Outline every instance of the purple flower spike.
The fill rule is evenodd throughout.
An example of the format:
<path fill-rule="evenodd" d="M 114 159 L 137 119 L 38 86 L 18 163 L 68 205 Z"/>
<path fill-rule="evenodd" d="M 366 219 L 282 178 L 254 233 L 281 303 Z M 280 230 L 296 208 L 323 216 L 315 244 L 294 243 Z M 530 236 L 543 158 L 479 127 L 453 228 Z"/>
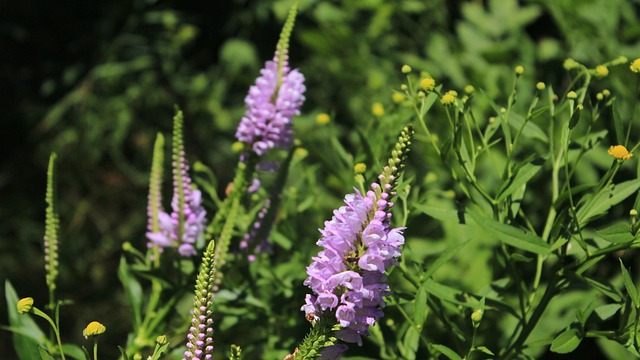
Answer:
<path fill-rule="evenodd" d="M 288 149 L 292 143 L 292 118 L 300 113 L 300 108 L 305 100 L 304 93 L 306 89 L 304 83 L 304 77 L 297 69 L 291 70 L 288 65 L 286 54 L 283 58 L 283 64 L 278 64 L 279 52 L 275 53 L 274 60 L 266 62 L 265 66 L 261 71 L 261 76 L 257 78 L 255 85 L 251 86 L 248 94 L 245 99 L 245 103 L 247 110 L 238 127 L 236 134 L 238 140 L 249 145 L 251 151 L 260 156 L 265 154 L 270 148 L 279 148 Z M 282 67 L 279 75 L 279 65 Z"/>

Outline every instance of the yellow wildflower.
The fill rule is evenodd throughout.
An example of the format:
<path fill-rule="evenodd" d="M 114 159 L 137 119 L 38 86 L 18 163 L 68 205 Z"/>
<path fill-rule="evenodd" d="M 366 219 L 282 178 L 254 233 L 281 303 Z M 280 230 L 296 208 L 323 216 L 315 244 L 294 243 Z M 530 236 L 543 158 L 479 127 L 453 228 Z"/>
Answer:
<path fill-rule="evenodd" d="M 466 85 L 464 89 L 465 93 L 468 94 L 472 94 L 475 90 L 475 88 L 471 85 Z"/>
<path fill-rule="evenodd" d="M 88 324 L 86 328 L 83 331 L 83 336 L 88 339 L 88 336 L 96 336 L 101 334 L 105 332 L 106 331 L 106 327 L 102 324 L 101 323 L 96 321 L 92 321 L 92 322 Z"/>
<path fill-rule="evenodd" d="M 354 167 L 354 172 L 358 174 L 361 174 L 365 172 L 367 167 L 366 168 L 366 164 L 362 163 L 356 163 Z"/>
<path fill-rule="evenodd" d="M 633 154 L 629 153 L 625 146 L 621 145 L 614 145 L 616 146 L 611 146 L 608 151 L 608 154 L 619 160 L 627 160 L 633 156 Z"/>
<path fill-rule="evenodd" d="M 544 82 L 539 82 L 536 84 L 536 88 L 540 91 L 544 90 L 546 86 Z"/>
<path fill-rule="evenodd" d="M 403 65 L 401 69 L 402 73 L 407 74 L 411 72 L 412 70 L 412 68 L 410 66 L 405 64 L 406 65 Z"/>
<path fill-rule="evenodd" d="M 457 92 L 453 90 L 449 90 L 451 91 L 447 91 L 442 97 L 441 102 L 442 104 L 447 106 L 449 105 L 453 105 L 457 96 Z"/>
<path fill-rule="evenodd" d="M 632 62 L 630 66 L 630 70 L 635 73 L 640 73 L 640 58 L 637 58 Z"/>
<path fill-rule="evenodd" d="M 396 92 L 395 91 L 392 95 L 392 100 L 396 103 L 401 103 L 405 100 L 405 96 L 403 94 Z"/>
<path fill-rule="evenodd" d="M 320 125 L 325 125 L 330 121 L 330 117 L 328 114 L 324 113 L 321 113 L 316 116 L 316 123 Z"/>
<path fill-rule="evenodd" d="M 573 91 L 571 91 L 567 94 L 567 98 L 570 99 L 575 99 L 577 98 L 577 94 Z"/>
<path fill-rule="evenodd" d="M 429 77 L 426 77 L 420 80 L 420 88 L 424 89 L 426 91 L 431 91 L 435 88 L 435 84 L 436 84 L 435 80 Z"/>
<path fill-rule="evenodd" d="M 596 94 L 596 97 L 598 101 L 602 101 L 604 97 L 602 93 L 600 92 Z"/>
<path fill-rule="evenodd" d="M 523 74 L 525 70 L 523 66 L 519 65 L 517 66 L 516 66 L 514 70 L 515 70 L 516 75 L 519 76 Z"/>
<path fill-rule="evenodd" d="M 231 148 L 234 153 L 239 153 L 244 150 L 244 143 L 237 141 L 233 143 Z"/>
<path fill-rule="evenodd" d="M 382 104 L 378 102 L 376 102 L 372 104 L 372 106 L 371 111 L 374 116 L 379 117 L 383 116 L 386 113 Z"/>
<path fill-rule="evenodd" d="M 19 300 L 17 304 L 17 310 L 19 314 L 25 314 L 31 311 L 32 308 L 34 303 L 34 299 L 31 297 L 27 297 Z"/>
<path fill-rule="evenodd" d="M 604 89 L 602 92 L 603 96 L 607 97 L 611 95 L 611 93 L 608 89 Z"/>
<path fill-rule="evenodd" d="M 570 70 L 578 68 L 580 65 L 579 63 L 574 60 L 574 59 L 569 58 L 564 61 L 563 66 L 566 70 Z"/>

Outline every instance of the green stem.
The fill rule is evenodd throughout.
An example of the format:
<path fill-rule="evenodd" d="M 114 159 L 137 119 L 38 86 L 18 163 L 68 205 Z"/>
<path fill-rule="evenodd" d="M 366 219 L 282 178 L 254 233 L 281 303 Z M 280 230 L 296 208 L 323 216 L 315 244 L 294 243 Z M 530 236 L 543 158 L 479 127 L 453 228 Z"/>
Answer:
<path fill-rule="evenodd" d="M 60 354 L 62 359 L 66 360 L 62 345 L 58 328 L 50 316 L 33 306 L 32 310 L 34 314 L 40 317 L 45 319 L 51 326 L 54 332 L 59 349 Z"/>
<path fill-rule="evenodd" d="M 94 360 L 98 360 L 98 351 L 97 353 L 98 346 L 98 342 L 96 337 L 94 335 L 93 344 L 93 354 Z"/>

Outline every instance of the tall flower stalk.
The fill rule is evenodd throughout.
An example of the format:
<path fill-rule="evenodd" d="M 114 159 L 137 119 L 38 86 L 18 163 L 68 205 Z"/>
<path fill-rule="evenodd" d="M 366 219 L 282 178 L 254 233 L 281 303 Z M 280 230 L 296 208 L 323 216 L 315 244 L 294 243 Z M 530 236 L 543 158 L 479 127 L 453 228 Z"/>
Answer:
<path fill-rule="evenodd" d="M 183 138 L 183 113 L 179 110 L 174 118 L 172 163 L 173 169 L 173 181 L 174 189 L 172 201 L 172 214 L 162 211 L 158 211 L 158 218 L 159 232 L 147 232 L 147 237 L 156 245 L 163 247 L 177 247 L 178 253 L 186 258 L 197 254 L 195 246 L 197 241 L 202 237 L 204 231 L 206 211 L 202 206 L 202 196 L 200 191 L 192 188 L 188 162 L 185 157 Z"/>
<path fill-rule="evenodd" d="M 58 257 L 59 235 L 59 217 L 57 212 L 56 197 L 55 170 L 56 152 L 50 155 L 47 177 L 47 183 L 45 200 L 47 204 L 45 219 L 45 226 L 44 245 L 45 261 L 46 281 L 49 292 L 49 308 L 52 312 L 56 306 L 55 293 L 59 262 Z"/>
<path fill-rule="evenodd" d="M 216 271 L 214 251 L 215 245 L 212 239 L 208 245 L 203 257 L 201 268 L 196 280 L 194 303 L 192 311 L 192 320 L 187 337 L 186 350 L 184 354 L 183 360 L 199 360 L 212 358 L 213 344 L 212 312 L 211 305 L 216 290 Z"/>
<path fill-rule="evenodd" d="M 384 315 L 382 309 L 385 305 L 383 297 L 390 293 L 385 274 L 390 267 L 396 264 L 404 243 L 403 228 L 390 228 L 391 212 L 398 178 L 403 167 L 403 161 L 408 153 L 413 131 L 410 126 L 403 130 L 383 171 L 365 194 L 361 194 L 358 190 L 344 197 L 345 205 L 334 211 L 334 215 L 330 221 L 325 222 L 325 228 L 320 231 L 322 237 L 317 243 L 322 249 L 307 268 L 308 276 L 304 283 L 311 288 L 314 294 L 308 294 L 301 309 L 305 312 L 307 319 L 313 323 L 313 329 L 293 356 L 297 359 L 315 358 L 319 353 L 325 358 L 338 358 L 347 347 L 337 341 L 362 344 L 362 336 L 369 336 L 368 328 Z"/>
<path fill-rule="evenodd" d="M 158 133 L 154 144 L 154 148 L 151 171 L 149 183 L 148 206 L 147 210 L 148 216 L 148 224 L 147 229 L 148 233 L 160 233 L 159 214 L 164 211 L 162 205 L 162 188 L 164 164 L 164 136 L 160 133 Z M 151 250 L 151 259 L 155 267 L 159 266 L 159 257 L 160 247 L 152 241 L 149 241 L 147 245 Z"/>

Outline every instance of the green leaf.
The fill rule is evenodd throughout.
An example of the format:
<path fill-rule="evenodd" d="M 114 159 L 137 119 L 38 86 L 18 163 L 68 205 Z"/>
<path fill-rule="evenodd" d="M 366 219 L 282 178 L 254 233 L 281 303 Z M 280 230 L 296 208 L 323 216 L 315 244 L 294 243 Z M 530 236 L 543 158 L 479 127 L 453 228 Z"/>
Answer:
<path fill-rule="evenodd" d="M 518 170 L 514 177 L 510 179 L 505 188 L 500 193 L 497 199 L 498 203 L 502 201 L 512 194 L 522 186 L 526 184 L 541 168 L 544 165 L 545 161 L 543 158 L 537 158 L 528 163 L 527 163 Z"/>
<path fill-rule="evenodd" d="M 631 232 L 630 227 L 626 224 L 620 224 L 611 226 L 601 230 L 596 230 L 596 233 L 602 237 L 605 240 L 612 243 L 626 243 L 634 240 L 635 236 Z"/>
<path fill-rule="evenodd" d="M 415 210 L 419 211 L 440 221 L 460 222 L 459 211 L 454 209 L 440 207 L 427 204 L 414 204 Z"/>
<path fill-rule="evenodd" d="M 594 288 L 610 298 L 616 302 L 621 302 L 621 296 L 618 290 L 612 285 L 608 283 L 604 283 L 597 280 L 593 278 L 586 276 L 582 276 L 582 279 L 588 283 Z"/>
<path fill-rule="evenodd" d="M 478 225 L 482 226 L 485 231 L 494 235 L 507 244 L 523 250 L 539 254 L 545 254 L 549 252 L 549 245 L 541 238 L 530 231 L 499 222 L 473 213 L 468 214 L 473 218 Z"/>
<path fill-rule="evenodd" d="M 133 326 L 135 330 L 139 329 L 141 322 L 141 316 L 143 295 L 142 288 L 139 282 L 132 276 L 125 258 L 121 257 L 120 263 L 118 269 L 118 277 L 122 284 L 130 306 L 133 313 Z"/>
<path fill-rule="evenodd" d="M 55 360 L 55 359 L 47 350 L 40 346 L 38 348 L 41 360 Z"/>
<path fill-rule="evenodd" d="M 18 296 L 10 282 L 6 279 L 5 284 L 5 296 L 7 304 L 7 309 L 10 327 L 6 329 L 13 332 L 13 346 L 20 360 L 27 360 L 38 359 L 40 355 L 38 344 L 43 344 L 47 342 L 46 336 L 31 317 L 27 314 L 23 315 L 18 313 L 16 306 L 19 299 Z"/>
<path fill-rule="evenodd" d="M 619 259 L 623 277 L 624 285 L 633 303 L 636 308 L 640 307 L 640 301 L 637 288 L 633 282 L 629 273 L 623 263 L 621 259 Z"/>
<path fill-rule="evenodd" d="M 446 357 L 451 360 L 462 360 L 462 356 L 461 358 L 455 351 L 444 345 L 439 344 L 435 344 L 431 346 L 441 353 Z"/>
<path fill-rule="evenodd" d="M 640 187 L 640 179 L 625 181 L 612 187 L 605 187 L 592 196 L 586 195 L 584 201 L 581 201 L 582 205 L 579 208 L 576 216 L 581 227 L 583 227 L 592 219 L 605 213 L 611 207 L 619 203 L 637 192 Z"/>
<path fill-rule="evenodd" d="M 478 351 L 489 355 L 494 356 L 494 353 L 486 347 L 484 346 L 478 346 L 474 348 L 474 351 Z"/>
<path fill-rule="evenodd" d="M 569 353 L 576 349 L 579 345 L 582 339 L 582 337 L 579 330 L 572 326 L 568 328 L 561 333 L 552 341 L 550 349 L 551 351 L 556 353 L 563 354 Z"/>
<path fill-rule="evenodd" d="M 622 117 L 620 113 L 620 108 L 617 101 L 614 100 L 612 106 L 613 117 L 616 136 L 617 144 L 624 145 L 625 143 L 625 133 L 623 121 Z"/>
<path fill-rule="evenodd" d="M 617 313 L 621 306 L 620 304 L 606 304 L 608 305 L 603 305 L 598 307 L 594 310 L 595 312 L 598 316 L 603 321 L 608 319 Z"/>
<path fill-rule="evenodd" d="M 63 344 L 62 347 L 63 351 L 67 356 L 72 358 L 75 359 L 84 359 L 84 351 L 80 348 L 82 347 L 72 344 Z"/>
<path fill-rule="evenodd" d="M 431 265 L 425 273 L 424 278 L 428 278 L 432 276 L 440 267 L 446 263 L 464 247 L 469 241 L 469 240 L 461 243 L 453 246 L 448 249 L 437 258 Z"/>
<path fill-rule="evenodd" d="M 524 124 L 524 128 L 522 131 L 522 135 L 528 138 L 536 139 L 540 140 L 545 143 L 548 143 L 549 139 L 547 135 L 538 125 L 531 121 L 527 121 L 525 125 L 525 117 L 513 112 L 509 114 L 509 124 L 516 129 L 520 129 Z"/>

